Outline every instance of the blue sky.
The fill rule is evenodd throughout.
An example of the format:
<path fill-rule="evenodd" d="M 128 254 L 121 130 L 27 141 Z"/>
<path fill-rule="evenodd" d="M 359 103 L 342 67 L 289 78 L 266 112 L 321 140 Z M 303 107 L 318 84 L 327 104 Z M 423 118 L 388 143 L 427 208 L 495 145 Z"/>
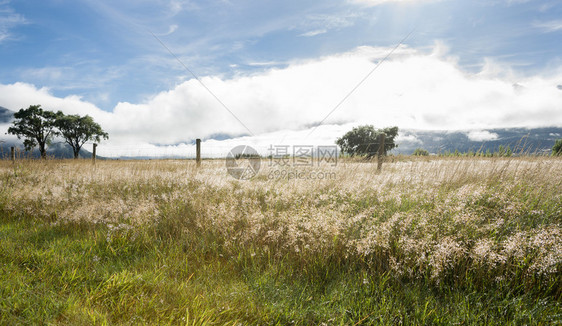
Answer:
<path fill-rule="evenodd" d="M 480 127 L 519 126 L 528 120 L 530 126 L 552 123 L 562 124 L 560 120 L 545 119 L 543 115 L 561 113 L 560 95 L 552 90 L 562 83 L 562 15 L 562 2 L 549 0 L 425 1 L 421 0 L 257 1 L 218 0 L 202 1 L 162 0 L 150 1 L 56 0 L 34 1 L 0 0 L 0 85 L 14 94 L 0 96 L 0 105 L 16 110 L 32 99 L 43 100 L 68 111 L 77 103 L 82 107 L 73 112 L 86 113 L 111 121 L 121 112 L 150 116 L 167 112 L 171 117 L 184 102 L 194 107 L 184 112 L 186 121 L 213 121 L 223 108 L 205 97 L 190 75 L 150 33 L 153 33 L 208 85 L 239 116 L 254 115 L 255 111 L 235 110 L 244 103 L 261 103 L 264 111 L 286 112 L 300 103 L 272 102 L 278 96 L 264 86 L 283 88 L 290 88 L 291 82 L 284 79 L 307 80 L 313 93 L 334 85 L 323 85 L 331 79 L 340 79 L 341 98 L 372 68 L 355 66 L 352 61 L 340 62 L 337 58 L 361 57 L 372 65 L 381 60 L 400 40 L 413 31 L 398 52 L 389 59 L 389 65 L 403 73 L 394 76 L 396 84 L 404 80 L 420 80 L 399 93 L 416 94 L 427 80 L 419 69 L 439 80 L 439 70 L 468 87 L 484 100 L 492 95 L 485 93 L 489 83 L 500 80 L 506 85 L 520 84 L 530 91 L 527 95 L 503 93 L 503 86 L 497 85 L 500 100 L 491 99 L 495 108 L 523 102 L 531 105 L 536 98 L 541 105 L 523 112 L 502 112 Z M 302 130 L 322 119 L 339 100 L 326 95 L 315 99 L 304 99 L 303 103 L 326 101 L 322 108 L 312 109 L 309 116 L 299 123 L 287 118 L 284 125 L 261 127 L 267 114 L 248 122 L 256 135 L 291 130 Z M 420 128 L 445 129 L 448 125 L 444 106 L 433 112 L 429 108 L 404 126 L 416 127 L 415 121 L 422 121 Z M 326 123 L 336 125 L 371 122 L 371 118 L 362 114 L 360 89 L 341 111 L 358 112 L 348 119 L 343 114 Z M 413 116 L 417 115 L 400 106 L 411 102 L 371 98 L 368 105 L 382 104 Z M 171 144 L 189 142 L 192 136 L 180 137 L 164 137 L 153 142 Z M 248 134 L 243 130 L 217 127 L 208 133 L 236 135 Z M 303 73 L 321 64 L 327 65 L 319 70 L 329 72 L 317 80 Z M 262 98 L 230 96 L 231 88 L 244 94 L 263 93 Z M 136 128 L 115 127 L 115 133 L 124 136 Z M 480 121 L 455 126 L 478 130 Z M 238 123 L 227 116 L 223 117 L 225 125 Z M 429 123 L 435 114 L 442 124 Z M 486 112 L 485 104 L 478 103 L 474 106 Z M 372 75 L 373 83 L 380 76 L 378 71 Z M 481 88 L 471 82 L 482 79 Z M 441 96 L 427 92 L 428 99 Z M 541 103 L 543 94 L 549 98 L 548 102 Z M 259 88 L 250 81 L 260 79 Z M 206 110 L 215 110 L 214 114 L 201 113 Z M 414 61 L 436 58 L 433 62 Z M 286 95 L 297 96 L 297 89 Z M 291 114 L 303 112 L 304 106 Z M 352 75 L 345 77 L 347 69 Z"/>
<path fill-rule="evenodd" d="M 119 101 L 137 102 L 155 93 L 169 89 L 179 82 L 191 77 L 149 33 L 154 33 L 198 75 L 230 75 L 251 73 L 298 59 L 314 58 L 350 50 L 358 46 L 392 46 L 415 28 L 414 34 L 405 42 L 412 47 L 431 46 L 436 38 L 446 42 L 452 54 L 458 56 L 461 64 L 470 70 L 478 69 L 485 58 L 496 58 L 528 74 L 560 65 L 562 50 L 562 3 L 558 1 L 414 1 L 402 3 L 391 2 L 369 6 L 369 2 L 335 1 L 66 1 L 14 1 L 2 3 L 2 33 L 6 35 L 0 44 L 1 83 L 26 82 L 41 87 L 49 87 L 56 96 L 77 94 L 109 111 Z"/>

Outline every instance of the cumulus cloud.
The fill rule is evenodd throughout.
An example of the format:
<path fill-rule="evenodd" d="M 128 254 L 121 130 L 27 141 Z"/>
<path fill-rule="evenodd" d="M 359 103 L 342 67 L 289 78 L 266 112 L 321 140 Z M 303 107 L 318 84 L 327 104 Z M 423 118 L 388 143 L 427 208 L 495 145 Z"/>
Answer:
<path fill-rule="evenodd" d="M 499 135 L 495 133 L 492 133 L 488 131 L 476 130 L 475 130 L 468 132 L 467 135 L 470 140 L 479 142 L 483 141 L 487 141 L 496 140 L 499 138 Z"/>
<path fill-rule="evenodd" d="M 41 104 L 48 109 L 83 115 L 89 114 L 110 133 L 111 138 L 107 146 L 148 147 L 157 145 L 189 146 L 195 138 L 209 139 L 221 135 L 247 141 L 279 143 L 288 141 L 331 144 L 348 129 L 358 124 L 373 124 L 377 127 L 398 125 L 402 129 L 449 130 L 484 130 L 488 128 L 562 126 L 562 93 L 556 87 L 562 79 L 559 75 L 519 77 L 512 72 L 506 74 L 504 66 L 488 62 L 485 73 L 471 73 L 463 70 L 438 42 L 433 51 L 427 52 L 402 46 L 385 62 L 309 137 L 311 126 L 317 125 L 389 52 L 389 48 L 361 47 L 352 51 L 308 61 L 293 62 L 282 68 L 274 68 L 253 75 L 237 76 L 227 80 L 213 75 L 200 79 L 250 130 L 254 137 L 249 137 L 249 132 L 196 80 L 186 81 L 141 103 L 118 103 L 111 112 L 104 111 L 76 96 L 61 98 L 52 95 L 48 89 L 22 83 L 0 85 L 0 105 L 14 110 L 34 104 Z M 491 140 L 495 135 L 477 131 L 468 134 L 472 140 Z M 524 87 L 514 89 L 515 83 Z"/>
<path fill-rule="evenodd" d="M 397 143 L 404 143 L 421 144 L 422 142 L 421 140 L 414 135 L 410 134 L 405 134 L 407 135 L 401 134 L 399 133 L 398 137 L 396 139 Z"/>

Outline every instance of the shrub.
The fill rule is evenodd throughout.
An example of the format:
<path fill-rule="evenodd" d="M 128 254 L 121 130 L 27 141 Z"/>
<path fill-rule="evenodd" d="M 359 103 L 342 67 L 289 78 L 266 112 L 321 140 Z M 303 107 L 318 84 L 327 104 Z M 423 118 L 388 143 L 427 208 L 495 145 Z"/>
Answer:
<path fill-rule="evenodd" d="M 426 150 L 421 148 L 417 148 L 413 153 L 412 155 L 417 156 L 428 156 L 429 154 L 430 153 Z"/>

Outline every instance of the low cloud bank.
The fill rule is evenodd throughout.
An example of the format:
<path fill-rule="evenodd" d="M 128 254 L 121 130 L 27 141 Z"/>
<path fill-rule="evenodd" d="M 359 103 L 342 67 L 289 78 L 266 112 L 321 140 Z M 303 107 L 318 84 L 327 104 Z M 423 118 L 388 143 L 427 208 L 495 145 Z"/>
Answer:
<path fill-rule="evenodd" d="M 447 55 L 446 48 L 437 42 L 432 52 L 428 52 L 403 46 L 387 61 L 382 64 L 347 100 L 324 121 L 324 125 L 309 135 L 312 128 L 325 118 L 336 106 L 389 52 L 389 48 L 361 47 L 349 52 L 307 61 L 294 62 L 282 69 L 271 69 L 255 75 L 242 75 L 228 80 L 213 76 L 201 78 L 202 82 L 212 91 L 245 126 L 241 124 L 196 80 L 187 81 L 170 90 L 157 94 L 143 103 L 118 103 L 111 112 L 104 111 L 76 96 L 61 98 L 52 95 L 47 88 L 37 88 L 33 85 L 22 83 L 0 85 L 0 105 L 13 110 L 39 103 L 46 109 L 61 110 L 68 114 L 91 115 L 112 137 L 103 145 L 117 157 L 120 150 L 146 148 L 146 152 L 191 148 L 194 138 L 208 139 L 221 135 L 261 147 L 274 143 L 298 144 L 304 142 L 312 144 L 333 143 L 335 139 L 353 126 L 361 124 L 373 124 L 378 127 L 397 125 L 401 128 L 423 130 L 477 130 L 468 134 L 471 139 L 488 139 L 493 136 L 477 131 L 494 128 L 562 126 L 562 92 L 559 86 L 562 80 L 562 70 L 544 75 L 520 76 L 501 63 L 487 62 L 479 73 L 470 73 L 462 69 L 454 58 Z M 232 140 L 206 141 L 221 143 L 217 147 L 228 147 Z"/>

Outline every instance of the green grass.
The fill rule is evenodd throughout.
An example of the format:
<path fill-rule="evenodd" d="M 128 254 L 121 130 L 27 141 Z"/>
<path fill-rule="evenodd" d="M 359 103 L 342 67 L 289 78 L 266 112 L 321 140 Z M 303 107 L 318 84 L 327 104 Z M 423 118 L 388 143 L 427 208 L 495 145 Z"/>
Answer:
<path fill-rule="evenodd" d="M 425 160 L 387 164 L 381 174 L 374 173 L 373 165 L 357 163 L 337 166 L 338 181 L 256 180 L 241 183 L 227 178 L 223 166 L 210 161 L 202 170 L 186 169 L 182 162 L 102 162 L 95 167 L 83 162 L 30 162 L 16 166 L 0 163 L 0 324 L 89 325 L 449 325 L 543 325 L 562 324 L 562 231 L 562 161 L 490 160 Z"/>
<path fill-rule="evenodd" d="M 275 258 L 242 249 L 235 258 L 204 238 L 197 242 L 179 238 L 162 240 L 155 228 L 136 235 L 129 232 L 115 234 L 108 240 L 108 227 L 79 224 L 54 225 L 33 219 L 4 218 L 0 221 L 0 298 L 0 324 L 180 324 L 184 325 L 261 324 L 277 325 L 298 324 L 358 325 L 379 324 L 460 324 L 487 324 L 494 325 L 517 324 L 550 324 L 562 321 L 562 307 L 559 301 L 538 291 L 525 291 L 500 284 L 485 289 L 466 286 L 430 286 L 424 280 L 404 282 L 388 273 L 372 273 L 366 265 L 327 261 L 320 256 L 317 261 L 300 264 L 291 256 Z"/>

